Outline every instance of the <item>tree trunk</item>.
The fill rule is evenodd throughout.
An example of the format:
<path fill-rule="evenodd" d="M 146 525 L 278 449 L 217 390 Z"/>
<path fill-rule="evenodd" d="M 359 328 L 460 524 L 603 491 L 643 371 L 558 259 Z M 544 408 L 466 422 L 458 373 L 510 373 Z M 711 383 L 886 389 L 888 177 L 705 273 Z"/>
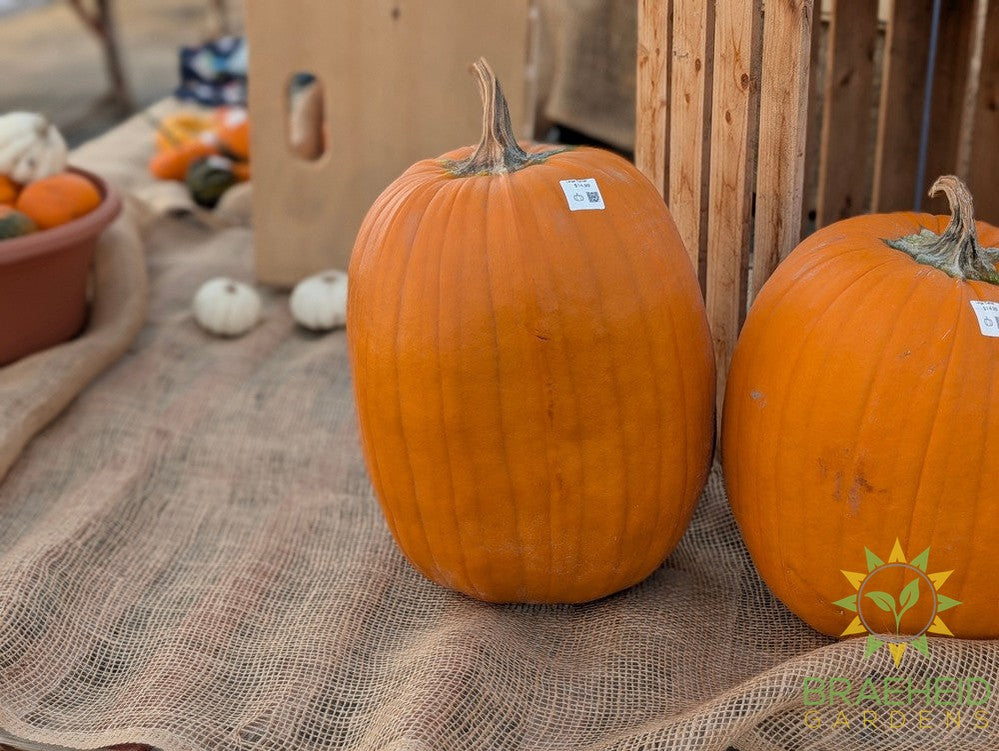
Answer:
<path fill-rule="evenodd" d="M 135 110 L 135 104 L 127 78 L 120 48 L 112 0 L 94 0 L 92 10 L 85 7 L 84 0 L 69 0 L 70 5 L 86 26 L 97 38 L 103 49 L 106 72 L 109 80 L 109 90 L 105 99 L 123 114 L 129 114 Z"/>

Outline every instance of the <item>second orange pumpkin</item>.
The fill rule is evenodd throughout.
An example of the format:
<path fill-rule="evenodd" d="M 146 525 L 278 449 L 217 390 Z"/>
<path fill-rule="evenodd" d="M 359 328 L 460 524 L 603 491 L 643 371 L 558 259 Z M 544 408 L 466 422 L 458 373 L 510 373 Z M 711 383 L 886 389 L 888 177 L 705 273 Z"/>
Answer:
<path fill-rule="evenodd" d="M 853 217 L 825 227 L 804 240 L 777 269 L 754 303 L 739 340 L 727 383 L 722 437 L 723 465 L 731 504 L 760 575 L 792 611 L 816 629 L 835 636 L 861 632 L 953 634 L 964 637 L 999 638 L 999 582 L 993 570 L 999 522 L 999 465 L 991 456 L 999 426 L 999 317 L 975 311 L 999 310 L 999 228 L 973 220 L 970 193 L 955 177 L 944 177 L 933 188 L 945 191 L 952 202 L 953 217 L 900 213 Z M 907 556 L 924 567 L 903 566 Z M 932 583 L 933 572 L 951 572 Z M 862 580 L 843 571 L 871 575 Z"/>

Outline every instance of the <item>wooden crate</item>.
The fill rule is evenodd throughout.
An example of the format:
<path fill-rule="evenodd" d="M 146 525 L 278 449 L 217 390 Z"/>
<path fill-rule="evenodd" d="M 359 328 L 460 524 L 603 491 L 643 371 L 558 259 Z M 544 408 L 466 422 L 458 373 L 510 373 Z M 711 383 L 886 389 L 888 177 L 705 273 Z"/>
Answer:
<path fill-rule="evenodd" d="M 868 212 L 913 209 L 938 174 L 958 174 L 977 195 L 977 216 L 999 224 L 999 193 L 994 187 L 999 168 L 999 1 L 953 0 L 943 3 L 932 88 L 925 175 L 917 177 L 933 0 L 856 0 L 788 0 L 764 4 L 761 0 L 639 0 L 638 82 L 635 162 L 663 193 L 701 279 L 717 357 L 719 408 L 736 339 L 751 301 L 777 265 L 810 230 L 847 216 Z M 923 209 L 943 214 L 946 206 L 936 203 Z"/>
<path fill-rule="evenodd" d="M 380 192 L 412 163 L 479 140 L 482 108 L 469 65 L 480 56 L 486 56 L 505 86 L 513 117 L 527 136 L 533 127 L 526 76 L 531 25 L 530 0 L 511 0 L 500 3 L 469 3 L 462 0 L 368 0 L 352 2 L 321 0 L 246 0 L 254 181 L 253 216 L 255 265 L 258 278 L 265 283 L 289 287 L 307 275 L 329 267 L 345 268 L 361 218 Z M 312 162 L 293 155 L 288 145 L 288 83 L 299 72 L 316 74 L 323 88 L 323 110 L 328 132 L 326 152 Z"/>

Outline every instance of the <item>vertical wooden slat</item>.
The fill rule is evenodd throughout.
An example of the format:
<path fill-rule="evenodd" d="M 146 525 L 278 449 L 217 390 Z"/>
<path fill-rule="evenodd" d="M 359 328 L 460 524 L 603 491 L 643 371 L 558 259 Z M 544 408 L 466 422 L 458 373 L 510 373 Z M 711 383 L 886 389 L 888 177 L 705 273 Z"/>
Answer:
<path fill-rule="evenodd" d="M 669 42 L 670 0 L 639 0 L 638 17 L 637 78 L 635 165 L 646 175 L 661 194 L 665 196 L 668 183 L 667 168 L 667 138 L 669 127 Z"/>
<path fill-rule="evenodd" d="M 871 126 L 870 116 L 874 50 L 878 31 L 877 5 L 869 0 L 834 0 L 824 90 L 824 107 L 820 147 L 819 190 L 816 225 L 820 227 L 843 218 L 864 212 L 869 205 L 871 179 L 867 171 Z"/>
<path fill-rule="evenodd" d="M 538 0 L 529 0 L 527 22 L 527 60 L 525 66 L 525 88 L 524 117 L 520 128 L 516 131 L 519 136 L 529 140 L 533 140 L 544 135 L 538 132 L 538 111 L 541 98 L 540 91 L 540 74 L 542 35 L 541 16 Z"/>
<path fill-rule="evenodd" d="M 815 219 L 817 214 L 819 157 L 823 105 L 824 77 L 826 66 L 821 64 L 826 56 L 826 41 L 827 35 L 823 33 L 823 14 L 817 2 L 813 12 L 812 32 L 809 57 L 810 61 L 810 71 L 808 93 L 808 103 L 801 225 L 801 235 L 805 236 L 815 229 Z"/>
<path fill-rule="evenodd" d="M 702 247 L 707 248 L 701 227 L 705 217 L 708 155 L 706 148 L 708 142 L 707 89 L 710 73 L 711 42 L 708 38 L 711 4 L 700 0 L 674 0 L 672 31 L 670 130 L 669 137 L 669 179 L 668 202 L 674 220 L 696 271 L 700 272 Z"/>
<path fill-rule="evenodd" d="M 750 234 L 751 184 L 750 170 L 755 108 L 759 85 L 753 65 L 758 47 L 760 0 L 716 0 L 715 13 L 711 132 L 711 151 L 707 232 L 707 275 L 706 306 L 715 349 L 719 388 L 717 396 L 720 415 L 725 379 L 745 308 L 746 272 Z"/>
<path fill-rule="evenodd" d="M 982 69 L 989 4 L 989 0 L 975 0 L 972 38 L 969 48 L 965 88 L 961 111 L 957 150 L 955 174 L 967 181 L 970 174 L 972 149 L 975 125 L 976 112 L 981 85 Z"/>
<path fill-rule="evenodd" d="M 999 174 L 999 2 L 992 0 L 986 21 L 985 44 L 983 51 L 982 70 L 975 117 L 971 165 L 969 175 L 969 185 L 975 197 L 975 208 L 977 217 L 999 226 L 999 192 L 996 188 L 996 181 Z"/>
<path fill-rule="evenodd" d="M 917 170 L 923 90 L 927 62 L 932 0 L 895 0 L 889 16 L 881 90 L 873 181 L 872 210 L 877 212 L 912 209 Z"/>
<path fill-rule="evenodd" d="M 768 3 L 763 21 L 763 50 L 757 176 L 755 229 L 753 259 L 752 295 L 757 294 L 776 266 L 798 243 L 800 235 L 811 30 L 813 0 L 786 0 L 778 3 Z"/>
<path fill-rule="evenodd" d="M 941 14 L 936 66 L 933 89 L 926 173 L 919 194 L 926 196 L 928 189 L 940 174 L 958 174 L 957 155 L 960 136 L 961 112 L 967 78 L 969 54 L 972 39 L 974 22 L 974 0 L 948 0 Z M 923 205 L 924 210 L 933 210 L 946 204 L 942 202 L 931 207 L 928 200 Z"/>

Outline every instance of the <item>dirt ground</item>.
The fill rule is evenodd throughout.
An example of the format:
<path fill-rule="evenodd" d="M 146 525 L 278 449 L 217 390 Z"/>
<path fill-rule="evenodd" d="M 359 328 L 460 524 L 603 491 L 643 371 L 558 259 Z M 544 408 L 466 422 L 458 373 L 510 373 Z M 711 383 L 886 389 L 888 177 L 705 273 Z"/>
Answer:
<path fill-rule="evenodd" d="M 0 84 L 0 113 L 17 109 L 47 113 L 74 146 L 110 128 L 121 116 L 105 99 L 108 88 L 102 50 L 96 39 L 63 0 L 55 0 L 44 5 L 0 16 L 0 70 L 5 71 Z M 209 0 L 119 0 L 115 4 L 122 52 L 133 95 L 138 106 L 142 107 L 170 94 L 178 83 L 178 50 L 183 45 L 196 45 L 211 37 L 213 26 Z M 232 31 L 242 33 L 242 3 L 238 0 L 228 0 Z"/>

